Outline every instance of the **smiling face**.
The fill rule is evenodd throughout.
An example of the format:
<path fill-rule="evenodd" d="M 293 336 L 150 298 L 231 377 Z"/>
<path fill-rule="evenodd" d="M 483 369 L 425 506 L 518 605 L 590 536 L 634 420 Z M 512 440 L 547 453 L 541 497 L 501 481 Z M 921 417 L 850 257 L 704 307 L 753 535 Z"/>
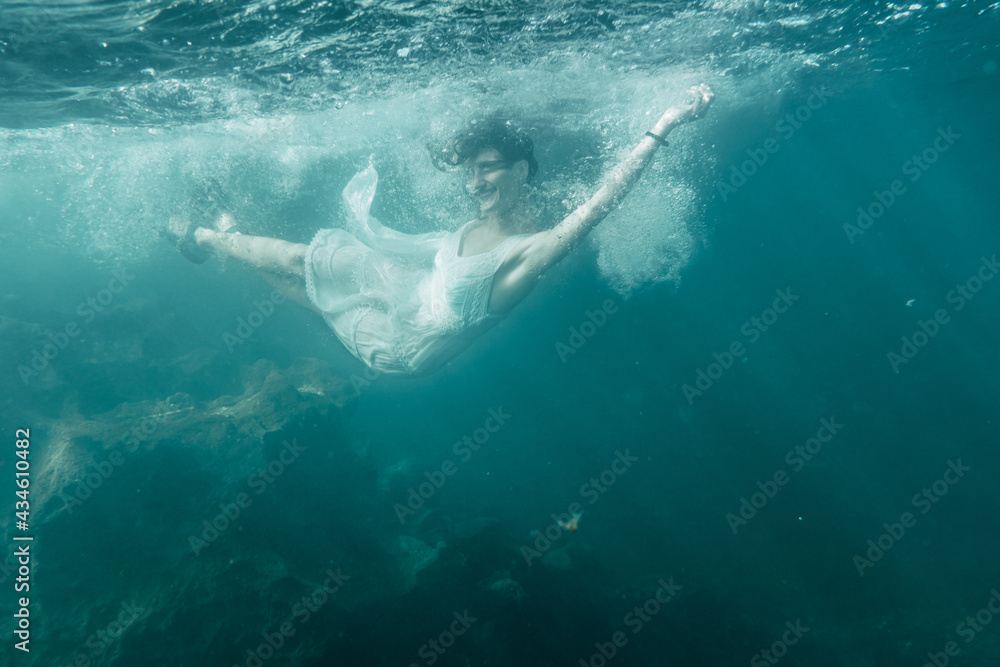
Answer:
<path fill-rule="evenodd" d="M 506 161 L 498 149 L 488 148 L 481 151 L 468 162 L 471 176 L 466 190 L 479 202 L 481 214 L 503 215 L 509 212 L 521 197 L 528 173 L 528 165 L 525 159 L 512 163 Z"/>

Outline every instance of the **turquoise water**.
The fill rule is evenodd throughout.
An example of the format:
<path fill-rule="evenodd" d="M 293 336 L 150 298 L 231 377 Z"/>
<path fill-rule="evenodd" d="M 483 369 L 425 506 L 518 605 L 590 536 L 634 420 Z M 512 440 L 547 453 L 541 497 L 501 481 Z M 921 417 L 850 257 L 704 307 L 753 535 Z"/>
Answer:
<path fill-rule="evenodd" d="M 0 565 L 6 618 L 3 665 L 83 665 L 993 665 L 1000 659 L 997 543 L 998 269 L 998 6 L 987 2 L 890 4 L 742 2 L 59 2 L 46 4 L 0 1 L 0 331 L 3 425 L 11 437 L 0 456 L 7 558 Z M 535 195 L 546 227 L 574 208 L 665 108 L 702 81 L 717 93 L 709 116 L 674 133 L 624 204 L 503 323 L 430 378 L 405 380 L 368 374 L 317 317 L 273 298 L 271 287 L 235 262 L 188 263 L 156 232 L 171 215 L 191 215 L 193 194 L 213 178 L 245 231 L 306 243 L 318 229 L 346 224 L 339 192 L 355 172 L 373 162 L 383 176 L 373 212 L 401 231 L 453 230 L 473 214 L 459 175 L 436 171 L 427 153 L 475 115 L 500 109 L 533 133 L 541 166 Z M 16 429 L 30 429 L 30 526 L 18 530 L 15 513 Z M 30 591 L 16 591 L 18 536 L 31 535 Z M 17 649 L 15 612 L 30 611 L 30 653 Z"/>

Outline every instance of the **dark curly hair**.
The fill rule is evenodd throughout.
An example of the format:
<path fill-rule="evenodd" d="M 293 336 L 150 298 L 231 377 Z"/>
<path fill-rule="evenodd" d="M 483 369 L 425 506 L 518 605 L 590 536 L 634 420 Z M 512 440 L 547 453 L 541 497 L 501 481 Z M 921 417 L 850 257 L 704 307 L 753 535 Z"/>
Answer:
<path fill-rule="evenodd" d="M 474 158 L 482 151 L 488 149 L 496 149 L 507 162 L 514 163 L 524 159 L 528 164 L 528 181 L 538 172 L 538 164 L 533 154 L 534 144 L 531 138 L 526 133 L 511 122 L 497 118 L 486 118 L 470 122 L 469 126 L 452 141 L 444 152 L 443 163 L 453 166 L 459 166 Z"/>

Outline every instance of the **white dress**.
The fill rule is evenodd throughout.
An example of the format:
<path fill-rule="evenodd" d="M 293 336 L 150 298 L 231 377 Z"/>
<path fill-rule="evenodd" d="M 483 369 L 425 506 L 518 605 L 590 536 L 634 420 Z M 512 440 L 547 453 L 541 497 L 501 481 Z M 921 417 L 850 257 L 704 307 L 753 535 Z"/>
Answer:
<path fill-rule="evenodd" d="M 355 234 L 339 229 L 324 229 L 316 234 L 305 255 L 305 277 L 308 297 L 349 351 L 376 371 L 398 374 L 418 374 L 431 372 L 468 345 L 481 332 L 501 319 L 490 313 L 488 305 L 494 276 L 512 248 L 527 234 L 510 237 L 490 252 L 459 258 L 458 247 L 472 220 L 453 233 L 441 232 L 409 235 L 382 226 L 369 212 L 379 176 L 371 166 L 354 177 L 342 194 L 354 218 Z"/>

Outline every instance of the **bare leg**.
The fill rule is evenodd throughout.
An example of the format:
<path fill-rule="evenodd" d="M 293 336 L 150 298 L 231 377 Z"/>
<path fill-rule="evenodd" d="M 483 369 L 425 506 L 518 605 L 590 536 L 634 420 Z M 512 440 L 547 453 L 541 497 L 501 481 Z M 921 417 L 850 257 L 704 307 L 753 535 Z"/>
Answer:
<path fill-rule="evenodd" d="M 244 262 L 289 300 L 315 312 L 321 313 L 308 299 L 303 278 L 305 274 L 304 260 L 307 246 L 274 238 L 250 236 L 239 233 L 226 233 L 234 224 L 230 216 L 224 214 L 216 221 L 214 229 L 202 227 L 195 230 L 195 239 L 199 246 Z"/>
<path fill-rule="evenodd" d="M 269 271 L 257 270 L 258 274 L 275 288 L 280 293 L 293 302 L 317 313 L 322 314 L 308 298 L 305 287 L 302 280 L 294 277 L 278 275 Z"/>
<path fill-rule="evenodd" d="M 304 278 L 305 272 L 304 261 L 307 248 L 305 244 L 292 243 L 280 239 L 252 236 L 236 233 L 223 233 L 209 228 L 199 227 L 194 235 L 199 246 L 234 258 L 247 264 L 253 268 L 285 276 Z"/>

